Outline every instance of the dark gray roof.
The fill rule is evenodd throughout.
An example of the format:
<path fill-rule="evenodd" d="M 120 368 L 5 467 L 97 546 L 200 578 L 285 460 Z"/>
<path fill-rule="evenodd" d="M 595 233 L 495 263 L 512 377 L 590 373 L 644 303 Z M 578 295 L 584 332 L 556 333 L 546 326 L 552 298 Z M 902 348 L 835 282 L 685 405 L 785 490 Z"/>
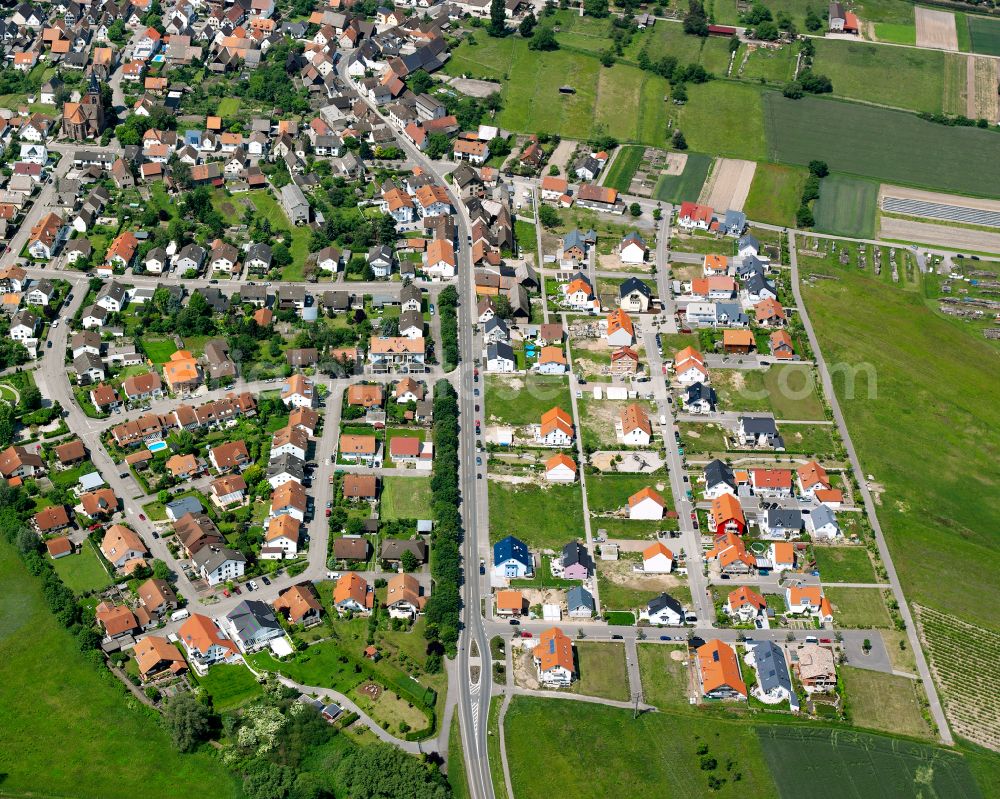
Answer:
<path fill-rule="evenodd" d="M 170 511 L 174 517 L 179 519 L 188 513 L 201 513 L 205 510 L 200 500 L 194 496 L 186 496 L 173 501 L 166 505 L 166 509 Z"/>
<path fill-rule="evenodd" d="M 719 459 L 715 459 L 706 466 L 704 473 L 706 486 L 711 487 L 720 483 L 724 483 L 735 489 L 736 485 L 733 471 L 729 466 Z"/>
<path fill-rule="evenodd" d="M 422 562 L 426 561 L 427 551 L 426 543 L 422 540 L 409 540 L 389 539 L 382 543 L 380 559 L 393 561 L 400 560 L 404 552 L 408 551 L 414 554 L 418 561 Z"/>
<path fill-rule="evenodd" d="M 801 530 L 802 526 L 802 514 L 798 508 L 786 508 L 780 507 L 768 509 L 766 515 L 768 527 L 795 530 Z"/>
<path fill-rule="evenodd" d="M 584 546 L 577 541 L 573 541 L 563 546 L 562 553 L 562 562 L 564 567 L 579 563 L 585 567 L 589 572 L 592 571 L 594 566 L 592 558 Z"/>
<path fill-rule="evenodd" d="M 586 608 L 593 612 L 596 606 L 592 595 L 580 585 L 576 585 L 569 589 L 567 593 L 567 603 L 569 611 L 581 608 Z"/>
<path fill-rule="evenodd" d="M 651 296 L 651 291 L 648 285 L 641 280 L 635 277 L 629 277 L 620 285 L 619 292 L 619 297 L 624 297 L 630 294 L 634 291 L 638 291 L 648 298 Z"/>
<path fill-rule="evenodd" d="M 649 613 L 653 614 L 657 613 L 663 609 L 668 608 L 683 618 L 684 614 L 683 607 L 678 600 L 666 593 L 662 593 L 650 601 L 647 608 Z"/>
<path fill-rule="evenodd" d="M 515 361 L 514 352 L 511 346 L 504 342 L 491 343 L 487 347 L 487 361 L 497 358 L 503 358 Z"/>
<path fill-rule="evenodd" d="M 281 626 L 271 606 L 261 601 L 247 599 L 238 604 L 226 617 L 234 627 L 241 639 L 255 638 L 261 630 L 281 630 Z"/>
<path fill-rule="evenodd" d="M 791 694 L 792 686 L 783 650 L 772 641 L 764 641 L 754 646 L 754 653 L 755 663 L 761 688 L 766 694 L 777 688 L 784 688 Z"/>
<path fill-rule="evenodd" d="M 777 435 L 777 429 L 775 421 L 772 416 L 742 416 L 739 421 L 742 427 L 745 432 L 756 435 Z"/>
<path fill-rule="evenodd" d="M 697 382 L 687 388 L 686 402 L 691 403 L 707 401 L 713 409 L 717 402 L 717 393 L 713 388 L 701 382 Z"/>

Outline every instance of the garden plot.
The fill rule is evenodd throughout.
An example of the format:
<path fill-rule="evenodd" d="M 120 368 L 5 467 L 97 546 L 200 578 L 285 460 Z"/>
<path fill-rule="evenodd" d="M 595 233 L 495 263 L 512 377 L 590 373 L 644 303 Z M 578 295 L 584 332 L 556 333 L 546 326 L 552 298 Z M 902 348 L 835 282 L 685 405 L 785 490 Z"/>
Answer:
<path fill-rule="evenodd" d="M 748 196 L 757 165 L 752 161 L 736 159 L 718 158 L 711 175 L 702 189 L 699 201 L 719 211 L 732 210 L 742 210 Z"/>
<path fill-rule="evenodd" d="M 984 690 L 983 686 L 995 686 L 1000 678 L 1000 634 L 982 627 L 966 623 L 954 616 L 916 605 L 918 629 L 923 642 L 929 653 L 930 665 L 937 683 L 942 687 L 945 711 L 954 732 L 967 739 L 995 751 L 1000 751 L 1000 694 L 993 690 Z"/>
<path fill-rule="evenodd" d="M 935 10 L 916 6 L 915 11 L 916 33 L 916 43 L 918 47 L 958 51 L 958 44 L 955 15 L 951 12 Z"/>

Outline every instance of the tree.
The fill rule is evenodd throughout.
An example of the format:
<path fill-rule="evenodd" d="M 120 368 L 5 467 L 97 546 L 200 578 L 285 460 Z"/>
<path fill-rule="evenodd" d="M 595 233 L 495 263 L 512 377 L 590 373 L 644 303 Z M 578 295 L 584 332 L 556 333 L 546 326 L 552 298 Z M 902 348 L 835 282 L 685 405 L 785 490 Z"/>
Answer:
<path fill-rule="evenodd" d="M 533 13 L 529 12 L 524 18 L 520 24 L 518 29 L 520 34 L 523 38 L 530 38 L 537 24 L 537 19 Z"/>
<path fill-rule="evenodd" d="M 490 22 L 486 30 L 490 36 L 497 37 L 505 35 L 506 31 L 506 10 L 504 0 L 491 0 L 490 11 Z"/>
<path fill-rule="evenodd" d="M 506 295 L 500 294 L 493 298 L 496 315 L 505 320 L 510 320 L 513 316 L 513 311 L 509 299 Z"/>
<path fill-rule="evenodd" d="M 41 407 L 42 397 L 40 390 L 33 384 L 22 390 L 21 395 L 21 403 L 23 408 L 27 411 L 31 411 L 36 410 Z"/>
<path fill-rule="evenodd" d="M 813 94 L 832 93 L 832 82 L 828 76 L 814 73 L 810 70 L 804 70 L 798 78 L 804 91 Z"/>
<path fill-rule="evenodd" d="M 529 42 L 529 49 L 541 51 L 553 51 L 559 48 L 558 43 L 551 28 L 547 27 L 539 27 L 535 32 Z"/>
<path fill-rule="evenodd" d="M 684 103 L 688 100 L 688 96 L 685 83 L 681 82 L 674 85 L 674 86 L 671 92 L 671 97 L 675 103 Z"/>
<path fill-rule="evenodd" d="M 824 161 L 820 160 L 811 160 L 808 165 L 809 172 L 818 178 L 825 178 L 829 173 L 828 164 Z"/>
<path fill-rule="evenodd" d="M 863 640 L 862 647 L 866 654 L 871 651 L 872 647 L 871 639 L 866 638 Z"/>
<path fill-rule="evenodd" d="M 424 70 L 417 70 L 408 77 L 410 87 L 414 94 L 423 94 L 428 92 L 434 86 L 434 79 Z"/>
<path fill-rule="evenodd" d="M 765 21 L 771 21 L 773 17 L 770 9 L 758 2 L 754 2 L 748 12 L 744 14 L 742 21 L 748 26 L 756 26 Z"/>
<path fill-rule="evenodd" d="M 778 39 L 780 35 L 778 28 L 774 22 L 770 21 L 764 21 L 757 25 L 754 31 L 755 37 L 762 41 L 774 41 Z"/>
<path fill-rule="evenodd" d="M 684 135 L 681 130 L 678 129 L 674 131 L 672 138 L 672 145 L 674 149 L 681 151 L 686 150 L 688 146 Z"/>
<path fill-rule="evenodd" d="M 502 156 L 506 156 L 511 152 L 511 148 L 509 140 L 506 137 L 498 136 L 490 140 L 489 145 L 489 151 L 491 155 Z"/>
<path fill-rule="evenodd" d="M 283 242 L 279 242 L 272 247 L 272 257 L 273 263 L 279 266 L 289 266 L 293 261 L 293 257 L 288 247 Z"/>
<path fill-rule="evenodd" d="M 428 136 L 425 154 L 430 158 L 435 160 L 440 159 L 447 155 L 452 150 L 452 146 L 447 135 L 440 133 L 433 133 Z"/>
<path fill-rule="evenodd" d="M 609 7 L 608 0 L 584 0 L 583 4 L 584 14 L 590 16 L 601 18 L 606 18 L 609 14 Z"/>
<path fill-rule="evenodd" d="M 805 25 L 807 30 L 811 32 L 819 31 L 823 27 L 824 23 L 823 19 L 815 10 L 812 6 L 808 6 L 805 15 Z"/>
<path fill-rule="evenodd" d="M 613 66 L 615 62 L 615 55 L 613 51 L 609 49 L 602 52 L 600 58 L 601 63 L 605 68 L 609 68 Z"/>
<path fill-rule="evenodd" d="M 538 214 L 539 220 L 544 227 L 549 229 L 557 227 L 561 221 L 560 217 L 554 208 L 548 205 L 540 205 L 538 209 Z"/>
<path fill-rule="evenodd" d="M 407 550 L 402 553 L 400 560 L 400 564 L 405 572 L 413 572 L 418 568 L 419 563 L 415 555 L 411 551 Z"/>
<path fill-rule="evenodd" d="M 429 768 L 419 760 L 388 744 L 379 743 L 369 746 L 353 748 L 341 761 L 337 772 L 338 782 L 343 786 L 344 795 L 359 799 L 385 799 L 405 796 L 411 799 L 449 799 L 451 792 L 444 778 L 436 768 Z"/>
<path fill-rule="evenodd" d="M 629 207 L 629 212 L 632 217 L 637 217 L 641 216 L 642 212 L 642 208 L 638 202 L 633 202 Z"/>
<path fill-rule="evenodd" d="M 194 751 L 198 744 L 207 739 L 211 726 L 211 711 L 197 700 L 191 693 L 181 693 L 169 700 L 165 705 L 163 718 L 176 748 L 182 752 Z"/>
<path fill-rule="evenodd" d="M 703 3 L 698 0 L 689 0 L 689 9 L 683 20 L 683 29 L 686 34 L 708 37 L 708 24 L 707 15 Z"/>
<path fill-rule="evenodd" d="M 800 99 L 805 95 L 801 84 L 797 81 L 791 81 L 784 86 L 783 91 L 783 96 L 790 99 Z"/>
<path fill-rule="evenodd" d="M 812 227 L 815 221 L 812 211 L 808 205 L 803 204 L 798 208 L 796 215 L 797 225 L 803 228 Z"/>

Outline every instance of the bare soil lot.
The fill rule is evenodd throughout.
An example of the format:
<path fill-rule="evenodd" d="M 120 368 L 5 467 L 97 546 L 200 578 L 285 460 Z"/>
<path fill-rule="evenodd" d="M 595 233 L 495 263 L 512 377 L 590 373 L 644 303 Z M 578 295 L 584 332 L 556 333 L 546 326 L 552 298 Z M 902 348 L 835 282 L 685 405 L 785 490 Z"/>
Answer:
<path fill-rule="evenodd" d="M 916 34 L 916 45 L 920 47 L 958 51 L 957 35 L 955 18 L 953 12 L 935 10 L 917 6 L 915 10 Z"/>
<path fill-rule="evenodd" d="M 1000 63 L 997 59 L 970 55 L 967 59 L 967 108 L 966 115 L 973 119 L 983 118 L 995 124 L 1000 118 L 1000 105 L 996 88 L 1000 79 Z"/>
<path fill-rule="evenodd" d="M 742 210 L 751 186 L 756 167 L 756 162 L 736 159 L 718 158 L 712 173 L 701 192 L 700 202 L 710 206 L 718 211 L 733 210 Z"/>
<path fill-rule="evenodd" d="M 936 224 L 889 218 L 882 218 L 879 233 L 880 238 L 911 241 L 923 244 L 935 244 L 959 250 L 970 250 L 979 252 L 1000 253 L 1000 234 Z"/>

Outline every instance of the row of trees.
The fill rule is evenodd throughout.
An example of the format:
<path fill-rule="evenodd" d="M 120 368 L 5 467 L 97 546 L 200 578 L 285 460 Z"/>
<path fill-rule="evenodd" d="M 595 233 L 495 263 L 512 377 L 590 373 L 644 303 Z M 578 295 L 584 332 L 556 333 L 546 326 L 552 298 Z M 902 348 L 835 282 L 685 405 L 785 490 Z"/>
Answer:
<path fill-rule="evenodd" d="M 439 380 L 434 387 L 434 440 L 436 449 L 431 484 L 435 526 L 432 539 L 433 553 L 431 559 L 434 588 L 426 607 L 426 620 L 425 635 L 431 644 L 439 643 L 447 653 L 455 654 L 459 630 L 461 566 L 459 544 L 462 535 L 461 518 L 459 511 L 460 493 L 458 482 L 459 413 L 457 396 L 451 383 L 446 380 Z M 433 651 L 427 659 L 427 669 L 431 671 Z"/>
<path fill-rule="evenodd" d="M 458 294 L 457 289 L 453 286 L 448 286 L 438 296 L 438 310 L 441 321 L 442 343 L 442 363 L 445 371 L 450 371 L 456 367 L 460 361 L 460 355 L 458 339 L 457 316 Z"/>

